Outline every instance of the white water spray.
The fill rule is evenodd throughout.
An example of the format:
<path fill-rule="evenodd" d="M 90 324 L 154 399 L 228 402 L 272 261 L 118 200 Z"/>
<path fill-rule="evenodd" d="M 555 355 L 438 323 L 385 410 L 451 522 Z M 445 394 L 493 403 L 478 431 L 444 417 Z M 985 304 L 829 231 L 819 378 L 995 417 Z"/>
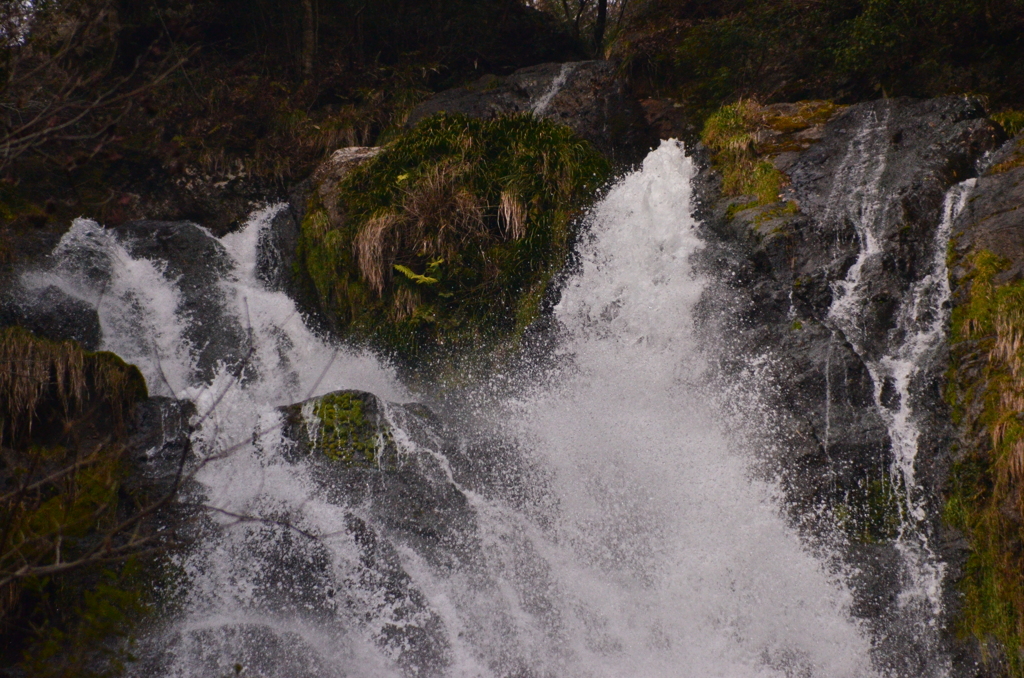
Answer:
<path fill-rule="evenodd" d="M 90 222 L 78 221 L 61 246 L 67 265 L 56 274 L 65 289 L 99 304 L 105 344 L 140 366 L 154 390 L 194 400 L 203 419 L 193 441 L 200 456 L 217 457 L 200 468 L 195 498 L 210 506 L 204 540 L 179 561 L 184 580 L 180 611 L 151 630 L 137 674 L 192 678 L 229 673 L 236 662 L 264 678 L 315 676 L 519 676 L 870 677 L 869 642 L 849 615 L 850 593 L 805 548 L 781 516 L 774 486 L 751 479 L 747 457 L 727 433 L 707 382 L 691 315 L 705 284 L 688 264 L 699 243 L 690 209 L 693 167 L 679 143 L 666 141 L 596 207 L 582 254 L 582 270 L 568 284 L 555 315 L 563 327 L 559 366 L 520 385 L 517 396 L 488 403 L 483 414 L 521 463 L 499 471 L 512 483 L 533 483 L 515 502 L 495 488 L 460 485 L 444 447 L 419 444 L 399 406 L 384 407 L 399 451 L 461 497 L 458 547 L 426 552 L 376 518 L 369 499 L 348 502 L 313 463 L 290 458 L 282 446 L 277 407 L 335 389 L 358 388 L 399 403 L 410 398 L 389 370 L 368 356 L 332 346 L 309 333 L 288 297 L 265 290 L 255 276 L 256 246 L 274 211 L 259 212 L 243 231 L 220 240 L 234 266 L 218 287 L 224 312 L 247 330 L 251 370 L 241 379 L 224 364 L 208 382 L 196 381 L 195 348 L 180 340 L 192 318 L 181 312 L 181 292 L 158 263 L 132 258 L 119 240 Z M 75 269 L 76 257 L 87 255 L 107 261 L 110 273 L 102 294 Z M 501 465 L 502 457 L 484 457 L 484 464 Z"/>

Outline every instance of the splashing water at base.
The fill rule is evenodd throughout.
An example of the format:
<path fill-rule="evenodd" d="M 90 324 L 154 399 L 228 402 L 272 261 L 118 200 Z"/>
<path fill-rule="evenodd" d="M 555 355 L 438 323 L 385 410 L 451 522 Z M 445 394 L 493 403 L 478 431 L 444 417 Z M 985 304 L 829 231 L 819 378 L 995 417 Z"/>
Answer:
<path fill-rule="evenodd" d="M 401 459 L 414 460 L 430 479 L 417 481 L 408 471 L 361 470 L 362 485 L 333 486 L 326 464 L 288 454 L 277 407 L 340 388 L 361 388 L 394 403 L 411 399 L 389 370 L 363 354 L 336 348 L 310 334 L 284 294 L 266 291 L 255 276 L 257 244 L 275 211 L 259 212 L 243 231 L 219 241 L 232 263 L 216 289 L 220 313 L 246 330 L 248 361 L 243 371 L 222 360 L 211 379 L 200 378 L 186 328 L 202 319 L 188 313 L 178 279 L 159 263 L 132 256 L 124 240 L 88 222 L 78 222 L 62 243 L 63 268 L 51 277 L 78 296 L 96 301 L 97 285 L 81 276 L 82 260 L 102 259 L 108 272 L 99 304 L 105 344 L 142 368 L 153 389 L 193 399 L 202 418 L 193 442 L 200 456 L 214 457 L 199 469 L 190 499 L 212 506 L 201 522 L 201 540 L 178 561 L 182 592 L 174 614 L 154 625 L 142 643 L 136 675 L 195 677 L 229 674 L 237 661 L 247 676 L 603 676 L 870 677 L 869 642 L 849 614 L 850 594 L 804 547 L 780 516 L 774 487 L 751 479 L 743 453 L 724 432 L 715 398 L 701 380 L 704 367 L 690 314 L 705 284 L 690 270 L 689 257 L 700 246 L 690 208 L 693 166 L 678 142 L 665 142 L 595 207 L 578 271 L 555 311 L 562 328 L 556 369 L 505 377 L 519 383 L 516 397 L 491 398 L 463 419 L 489 422 L 493 442 L 472 445 L 470 431 L 456 433 L 457 445 L 427 445 L 415 434 L 409 408 L 383 405 Z M 416 481 L 436 486 L 456 524 L 430 526 L 443 540 L 396 528 L 406 516 L 381 513 L 375 501 L 400 512 Z M 406 494 L 376 497 L 364 491 L 385 476 L 405 482 Z M 456 467 L 473 456 L 492 480 L 469 478 Z"/>

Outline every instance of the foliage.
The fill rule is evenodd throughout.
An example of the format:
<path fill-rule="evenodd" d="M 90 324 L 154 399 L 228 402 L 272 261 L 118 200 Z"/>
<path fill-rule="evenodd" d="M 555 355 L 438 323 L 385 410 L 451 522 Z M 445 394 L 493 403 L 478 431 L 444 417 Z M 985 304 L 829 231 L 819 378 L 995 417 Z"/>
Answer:
<path fill-rule="evenodd" d="M 0 481 L 0 624 L 5 640 L 1 658 L 8 664 L 27 647 L 23 665 L 34 675 L 88 675 L 86 669 L 100 655 L 117 662 L 117 650 L 98 643 L 115 629 L 126 630 L 126 616 L 137 610 L 137 590 L 118 588 L 130 571 L 114 564 L 155 547 L 157 538 L 142 527 L 147 511 L 138 506 L 126 512 L 123 483 L 129 466 L 124 447 L 133 404 L 146 396 L 146 385 L 138 370 L 111 354 L 84 352 L 76 343 L 44 341 L 19 328 L 0 330 Z"/>
<path fill-rule="evenodd" d="M 962 631 L 977 638 L 988 653 L 1002 651 L 1012 676 L 1024 676 L 1024 665 L 1020 652 L 1024 638 L 1024 500 L 1024 427 L 1017 416 L 1024 408 L 1024 282 L 997 283 L 995 277 L 1008 263 L 985 250 L 975 253 L 969 262 L 970 271 L 964 284 L 970 284 L 967 301 L 954 309 L 951 334 L 952 356 L 947 395 L 964 441 L 976 441 L 975 446 L 960 450 L 953 469 L 944 517 L 950 524 L 964 532 L 972 545 L 961 587 L 965 603 L 961 619 Z"/>
<path fill-rule="evenodd" d="M 439 347 L 468 347 L 480 341 L 519 335 L 536 316 L 544 291 L 569 254 L 573 223 L 609 174 L 608 162 L 568 128 L 524 114 L 486 121 L 444 114 L 428 119 L 384 147 L 383 151 L 345 176 L 340 187 L 339 207 L 345 222 L 331 225 L 322 207 L 314 202 L 303 224 L 300 250 L 322 305 L 340 329 L 407 357 Z"/>
<path fill-rule="evenodd" d="M 1008 109 L 991 115 L 992 119 L 1002 126 L 1009 136 L 1013 137 L 1024 131 L 1024 111 Z"/>
<path fill-rule="evenodd" d="M 995 105 L 1020 105 L 1024 99 L 1024 4 L 1017 0 L 840 0 L 810 3 L 806 0 L 730 0 L 712 3 L 695 0 L 650 0 L 636 3 L 611 50 L 626 66 L 640 88 L 681 100 L 698 123 L 722 104 L 741 98 L 756 98 L 768 102 L 821 98 L 850 103 L 887 95 L 934 96 L 958 93 L 986 94 Z"/>
<path fill-rule="evenodd" d="M 771 106 L 763 107 L 751 100 L 742 100 L 734 104 L 724 106 L 707 117 L 700 138 L 714 153 L 714 164 L 722 175 L 724 196 L 750 195 L 756 198 L 756 204 L 768 204 L 777 202 L 786 179 L 764 155 L 805 148 L 809 142 L 793 140 L 792 134 L 825 122 L 839 109 L 832 102 L 810 101 L 789 106 L 784 110 Z"/>

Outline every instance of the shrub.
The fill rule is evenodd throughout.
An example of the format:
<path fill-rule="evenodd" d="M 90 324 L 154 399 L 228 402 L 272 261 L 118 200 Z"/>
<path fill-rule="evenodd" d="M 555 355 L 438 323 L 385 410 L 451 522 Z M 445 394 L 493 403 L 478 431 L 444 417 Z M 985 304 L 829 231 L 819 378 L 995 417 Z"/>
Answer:
<path fill-rule="evenodd" d="M 516 337 L 534 320 L 552 277 L 563 267 L 570 249 L 575 221 L 609 175 L 609 163 L 590 145 L 565 127 L 524 114 L 485 121 L 444 113 L 426 120 L 386 145 L 376 157 L 348 173 L 340 185 L 338 209 L 343 223 L 330 223 L 323 205 L 314 201 L 302 226 L 300 254 L 322 306 L 338 330 L 406 358 L 437 348 L 465 347 Z"/>
<path fill-rule="evenodd" d="M 0 648 L 0 663 L 18 662 L 32 676 L 86 676 L 98 665 L 123 661 L 119 639 L 130 628 L 129 617 L 140 611 L 142 594 L 133 567 L 121 562 L 155 545 L 138 519 L 137 497 L 124 490 L 129 461 L 126 454 L 127 429 L 135 402 L 146 397 L 146 385 L 139 371 L 110 353 L 89 353 L 73 342 L 54 342 L 37 338 L 21 328 L 0 329 L 0 618 L 3 642 Z"/>
<path fill-rule="evenodd" d="M 1001 125 L 1009 136 L 1013 137 L 1024 131 L 1024 111 L 1008 109 L 992 115 L 991 118 Z"/>

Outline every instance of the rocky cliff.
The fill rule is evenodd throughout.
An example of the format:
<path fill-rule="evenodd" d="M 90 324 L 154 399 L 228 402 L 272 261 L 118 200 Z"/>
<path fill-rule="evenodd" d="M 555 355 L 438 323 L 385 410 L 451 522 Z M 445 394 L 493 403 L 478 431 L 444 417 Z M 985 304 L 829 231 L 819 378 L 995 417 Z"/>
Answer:
<path fill-rule="evenodd" d="M 756 400 L 737 395 L 738 408 L 760 401 L 768 406 L 752 438 L 760 440 L 765 472 L 782 480 L 793 520 L 815 539 L 840 543 L 841 560 L 854 572 L 855 613 L 877 631 L 877 661 L 902 675 L 930 675 L 934 642 L 955 645 L 957 675 L 974 675 L 978 657 L 952 640 L 958 599 L 955 589 L 967 546 L 941 523 L 953 431 L 942 391 L 948 356 L 943 337 L 949 302 L 945 287 L 945 234 L 949 230 L 951 188 L 977 174 L 981 160 L 1003 142 L 1003 130 L 987 119 L 980 103 L 963 97 L 922 101 L 899 99 L 858 104 L 832 114 L 828 122 L 804 136 L 802 149 L 779 146 L 778 130 L 754 130 L 754 151 L 785 172 L 777 201 L 767 203 L 753 195 L 719 198 L 721 181 L 715 173 L 707 177 L 701 209 L 708 245 L 701 256 L 703 268 L 717 281 L 706 291 L 704 323 L 718 335 L 733 337 L 728 346 L 712 346 L 717 373 L 741 395 L 756 391 Z M 913 607 L 938 605 L 946 601 L 945 631 L 930 642 Z M 932 584 L 914 580 L 913 568 L 923 568 L 946 591 L 941 598 L 907 601 L 910 588 Z"/>

